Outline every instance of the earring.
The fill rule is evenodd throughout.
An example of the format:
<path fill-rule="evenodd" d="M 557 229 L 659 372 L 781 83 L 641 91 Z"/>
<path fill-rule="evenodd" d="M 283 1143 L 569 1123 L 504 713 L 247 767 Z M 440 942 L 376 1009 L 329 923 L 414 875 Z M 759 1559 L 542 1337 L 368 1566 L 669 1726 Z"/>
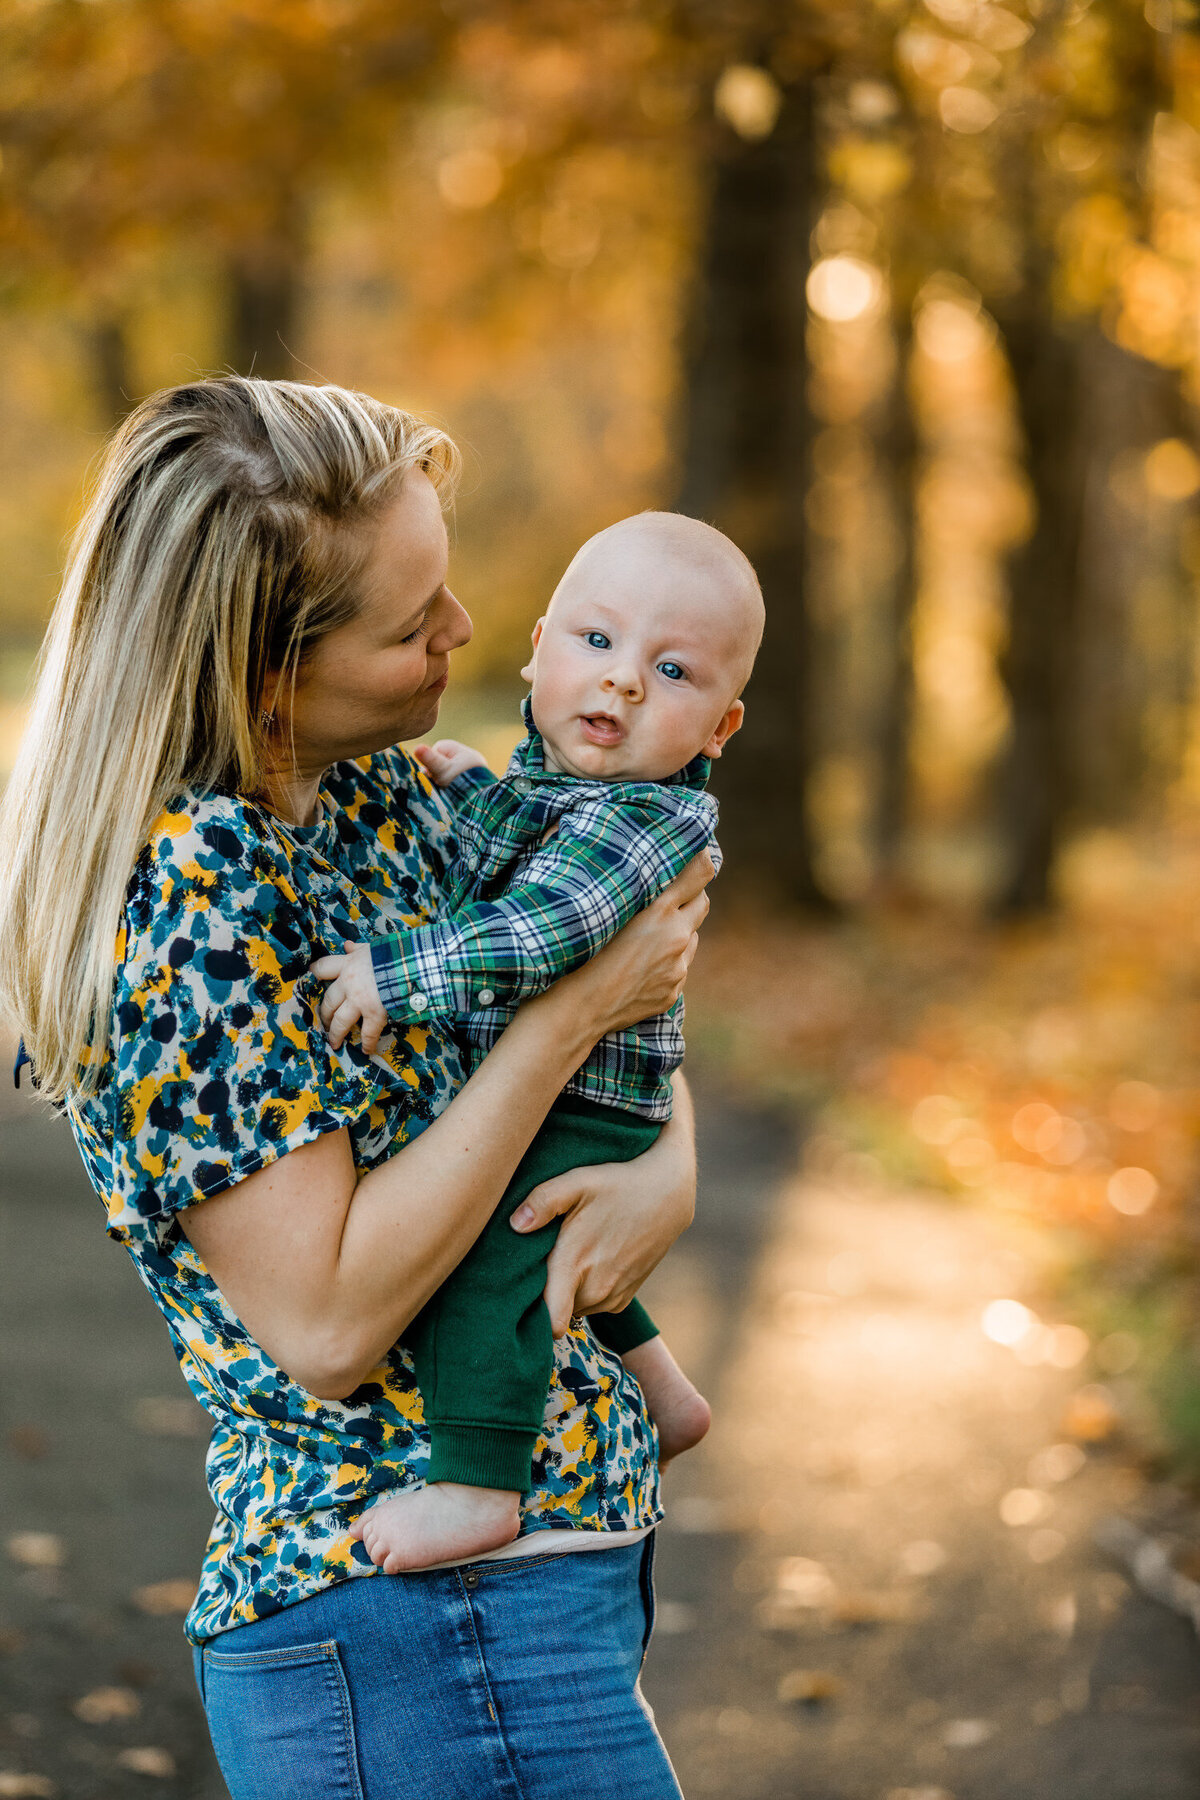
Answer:
<path fill-rule="evenodd" d="M 258 722 L 261 731 L 265 733 L 269 732 L 273 726 L 275 714 L 268 710 L 267 712 L 260 713 Z"/>

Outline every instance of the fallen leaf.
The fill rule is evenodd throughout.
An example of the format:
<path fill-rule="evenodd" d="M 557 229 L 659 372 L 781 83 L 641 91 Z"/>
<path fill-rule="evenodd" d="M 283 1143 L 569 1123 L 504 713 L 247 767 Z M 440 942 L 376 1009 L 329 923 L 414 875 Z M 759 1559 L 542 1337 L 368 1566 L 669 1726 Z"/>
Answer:
<path fill-rule="evenodd" d="M 96 1725 L 134 1717 L 140 1710 L 141 1703 L 136 1693 L 128 1687 L 100 1687 L 83 1696 L 72 1704 L 72 1712 L 84 1723 Z"/>
<path fill-rule="evenodd" d="M 693 1630 L 697 1626 L 698 1618 L 697 1608 L 684 1603 L 662 1599 L 657 1602 L 655 1614 L 655 1632 L 664 1635 L 679 1635 Z"/>
<path fill-rule="evenodd" d="M 136 1689 L 149 1685 L 155 1678 L 157 1671 L 155 1665 L 147 1660 L 135 1657 L 122 1661 L 118 1667 L 117 1673 L 122 1684 Z"/>
<path fill-rule="evenodd" d="M 48 1777 L 8 1771 L 0 1773 L 0 1800 L 54 1800 L 57 1790 Z"/>
<path fill-rule="evenodd" d="M 120 1752 L 116 1759 L 117 1766 L 147 1777 L 170 1778 L 176 1773 L 176 1763 L 170 1752 L 163 1748 L 155 1746 L 130 1747 Z"/>
<path fill-rule="evenodd" d="M 1028 1525 L 1040 1518 L 1049 1510 L 1051 1503 L 1048 1495 L 1041 1491 L 1028 1488 L 1014 1488 L 1003 1495 L 999 1503 L 999 1515 L 1005 1524 L 1014 1528 Z"/>
<path fill-rule="evenodd" d="M 1091 1685 L 1089 1676 L 1085 1673 L 1076 1673 L 1064 1677 L 1060 1690 L 1061 1705 L 1065 1711 L 1078 1713 L 1086 1711 L 1090 1701 Z"/>
<path fill-rule="evenodd" d="M 1062 1430 L 1066 1436 L 1084 1443 L 1096 1443 L 1105 1441 L 1115 1433 L 1120 1423 L 1120 1415 L 1111 1392 L 1100 1384 L 1089 1384 L 1076 1392 L 1069 1401 L 1062 1422 Z"/>
<path fill-rule="evenodd" d="M 692 1534 L 716 1534 L 732 1530 L 727 1510 L 720 1501 L 701 1496 L 690 1496 L 673 1502 L 670 1511 L 670 1524 L 672 1530 Z"/>
<path fill-rule="evenodd" d="M 1176 1554 L 1173 1558 L 1174 1566 L 1180 1573 L 1193 1580 L 1200 1581 L 1200 1545 L 1188 1545 Z"/>
<path fill-rule="evenodd" d="M 182 1615 L 189 1611 L 196 1594 L 196 1582 L 189 1578 L 175 1578 L 137 1588 L 132 1595 L 133 1604 L 139 1611 L 154 1616 Z"/>
<path fill-rule="evenodd" d="M 1054 1598 L 1046 1603 L 1043 1609 L 1043 1617 L 1049 1629 L 1066 1640 L 1074 1634 L 1078 1620 L 1078 1606 L 1075 1594 L 1068 1592 Z"/>
<path fill-rule="evenodd" d="M 800 1608 L 775 1599 L 768 1598 L 761 1603 L 756 1611 L 756 1621 L 759 1628 L 765 1632 L 787 1634 L 794 1636 L 822 1636 L 829 1628 L 828 1616 L 824 1613 L 813 1609 Z"/>
<path fill-rule="evenodd" d="M 31 1461 L 44 1459 L 50 1452 L 50 1440 L 44 1429 L 36 1424 L 26 1423 L 14 1426 L 6 1433 L 6 1443 L 11 1452 L 24 1460 Z"/>
<path fill-rule="evenodd" d="M 943 1728 L 942 1739 L 948 1748 L 973 1748 L 982 1745 L 994 1735 L 996 1727 L 992 1721 L 976 1718 L 949 1721 Z"/>
<path fill-rule="evenodd" d="M 901 1562 L 908 1573 L 918 1577 L 929 1575 L 942 1568 L 948 1559 L 947 1553 L 941 1545 L 932 1540 L 918 1540 L 905 1547 L 901 1554 Z"/>
<path fill-rule="evenodd" d="M 777 1696 L 781 1702 L 817 1705 L 837 1697 L 844 1687 L 844 1683 L 840 1677 L 829 1672 L 820 1670 L 796 1669 L 784 1675 L 778 1683 Z"/>
<path fill-rule="evenodd" d="M 944 1788 L 931 1786 L 889 1789 L 883 1800 L 954 1800 L 954 1796 Z"/>
<path fill-rule="evenodd" d="M 147 1396 L 138 1400 L 133 1407 L 133 1423 L 138 1430 L 148 1435 L 187 1438 L 207 1438 L 212 1432 L 212 1419 L 197 1402 L 186 1396 Z"/>
<path fill-rule="evenodd" d="M 826 1605 L 833 1599 L 835 1591 L 833 1581 L 823 1565 L 811 1559 L 797 1556 L 785 1558 L 779 1565 L 776 1574 L 775 1598 L 778 1602 L 800 1608 L 816 1609 Z"/>
<path fill-rule="evenodd" d="M 908 1591 L 894 1591 L 847 1593 L 837 1596 L 827 1609 L 832 1622 L 851 1627 L 861 1627 L 885 1623 L 896 1623 L 913 1618 L 921 1609 L 916 1596 Z"/>
<path fill-rule="evenodd" d="M 15 1561 L 28 1567 L 45 1568 L 57 1568 L 62 1566 L 66 1559 L 66 1548 L 62 1539 L 53 1533 L 37 1531 L 22 1531 L 10 1535 L 7 1541 L 8 1554 Z"/>

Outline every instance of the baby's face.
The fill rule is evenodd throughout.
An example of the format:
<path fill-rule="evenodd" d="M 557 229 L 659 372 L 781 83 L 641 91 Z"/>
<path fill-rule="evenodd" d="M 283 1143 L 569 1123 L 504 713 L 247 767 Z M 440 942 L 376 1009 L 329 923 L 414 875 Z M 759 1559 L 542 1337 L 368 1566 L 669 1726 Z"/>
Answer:
<path fill-rule="evenodd" d="M 745 622 L 718 571 L 708 572 L 660 551 L 641 550 L 615 558 L 598 559 L 568 574 L 534 633 L 534 657 L 523 673 L 532 683 L 533 718 L 545 741 L 546 765 L 569 775 L 604 780 L 661 780 L 686 766 L 700 752 L 715 757 L 742 721 L 742 702 L 733 697 L 744 679 L 747 652 Z"/>

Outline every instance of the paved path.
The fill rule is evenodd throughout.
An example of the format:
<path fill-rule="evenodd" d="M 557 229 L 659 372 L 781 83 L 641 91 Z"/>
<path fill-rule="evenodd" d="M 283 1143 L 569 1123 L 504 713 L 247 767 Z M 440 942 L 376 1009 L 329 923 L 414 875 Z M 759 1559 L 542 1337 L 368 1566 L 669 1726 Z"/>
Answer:
<path fill-rule="evenodd" d="M 1171 1497 L 1140 1494 L 1118 1451 L 1104 1451 L 1067 1476 L 1060 1413 L 1080 1376 L 1021 1365 L 979 1331 L 980 1307 L 1001 1294 L 1036 1297 L 1037 1264 L 977 1215 L 930 1198 L 841 1190 L 795 1179 L 791 1137 L 768 1118 L 707 1105 L 701 1220 L 656 1276 L 650 1301 L 718 1404 L 719 1424 L 706 1448 L 673 1471 L 660 1558 L 661 1622 L 646 1682 L 690 1800 L 944 1800 L 1195 1800 L 1200 1791 L 1200 1658 L 1188 1627 L 1132 1593 L 1089 1544 L 1093 1522 L 1117 1505 L 1170 1507 Z M 3 1533 L 50 1534 L 18 1541 L 26 1562 L 0 1557 L 0 1794 L 52 1790 L 2 1784 L 19 1772 L 44 1777 L 62 1800 L 227 1800 L 207 1745 L 176 1616 L 147 1614 L 142 1589 L 193 1574 L 210 1517 L 202 1480 L 203 1422 L 182 1385 L 162 1327 L 121 1251 L 107 1243 L 67 1135 L 0 1082 L 1 1351 L 3 1355 Z M 1034 1495 L 1037 1519 L 1006 1526 L 999 1505 L 1015 1488 Z M 169 1751 L 175 1774 L 138 1773 L 129 1755 Z"/>
<path fill-rule="evenodd" d="M 1096 1522 L 1122 1509 L 1160 1530 L 1198 1522 L 1180 1495 L 1145 1488 L 1118 1436 L 1085 1456 L 1064 1424 L 1099 1424 L 1105 1404 L 1080 1371 L 1025 1365 L 981 1330 L 983 1308 L 1000 1297 L 1038 1303 L 1038 1252 L 977 1213 L 937 1197 L 875 1192 L 792 1178 L 775 1191 L 767 1236 L 713 1390 L 718 1424 L 704 1449 L 672 1475 L 659 1566 L 663 1625 L 646 1684 L 690 1800 L 1123 1800 L 1195 1800 L 1200 1791 L 1200 1656 L 1191 1627 L 1133 1591 L 1091 1543 Z M 667 1324 L 674 1299 L 686 1321 L 689 1283 L 704 1285 L 703 1240 L 658 1303 Z"/>

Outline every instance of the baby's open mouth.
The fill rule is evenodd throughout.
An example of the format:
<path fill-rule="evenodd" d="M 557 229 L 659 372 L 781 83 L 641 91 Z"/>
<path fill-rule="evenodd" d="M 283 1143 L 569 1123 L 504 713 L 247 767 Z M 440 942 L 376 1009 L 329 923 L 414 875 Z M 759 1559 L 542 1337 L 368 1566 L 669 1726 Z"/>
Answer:
<path fill-rule="evenodd" d="M 581 717 L 581 723 L 585 737 L 594 744 L 601 746 L 612 746 L 619 742 L 624 734 L 623 729 L 617 721 L 609 715 L 598 713 Z"/>

